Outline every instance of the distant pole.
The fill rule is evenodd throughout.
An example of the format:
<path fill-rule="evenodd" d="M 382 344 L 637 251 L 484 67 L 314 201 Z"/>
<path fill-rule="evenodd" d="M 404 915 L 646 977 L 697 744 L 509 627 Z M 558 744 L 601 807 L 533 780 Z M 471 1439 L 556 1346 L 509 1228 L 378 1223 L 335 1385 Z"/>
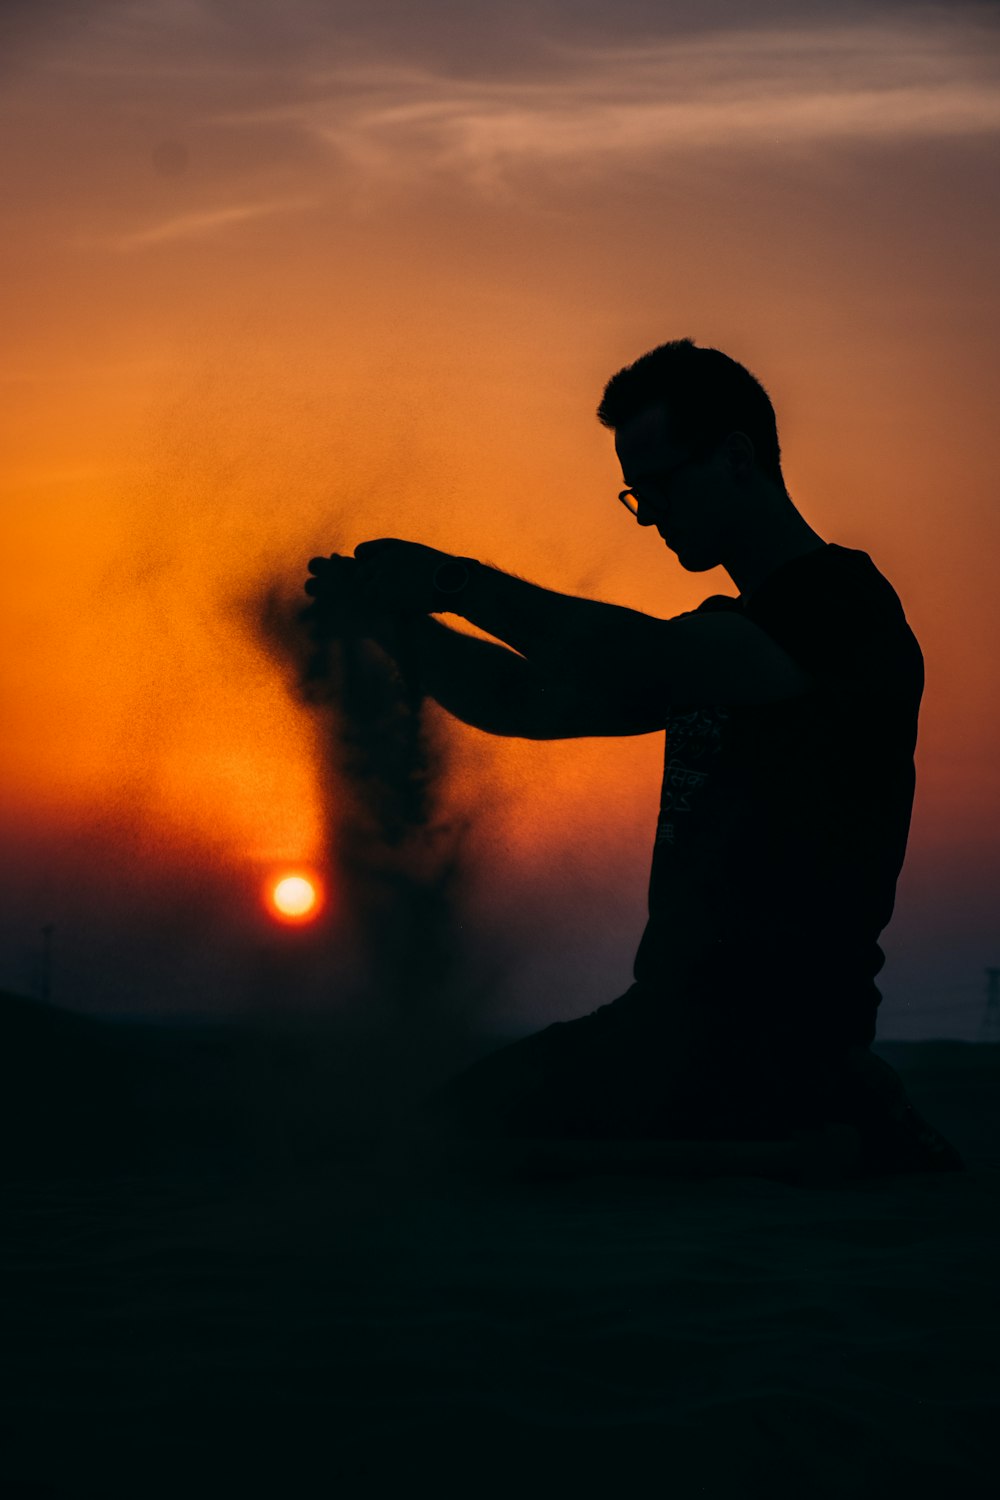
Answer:
<path fill-rule="evenodd" d="M 983 1040 L 1000 1040 L 1000 967 L 987 967 L 985 971 L 987 983 L 986 1006 L 981 1029 Z"/>
<path fill-rule="evenodd" d="M 49 923 L 42 927 L 42 937 L 41 996 L 42 1002 L 49 1002 L 51 995 L 52 940 L 54 929 L 53 924 Z"/>

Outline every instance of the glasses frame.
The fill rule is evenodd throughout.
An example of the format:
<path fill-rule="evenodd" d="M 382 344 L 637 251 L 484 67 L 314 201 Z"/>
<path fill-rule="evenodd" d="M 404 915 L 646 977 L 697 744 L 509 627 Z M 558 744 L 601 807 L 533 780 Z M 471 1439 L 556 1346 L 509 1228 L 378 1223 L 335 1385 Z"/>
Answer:
<path fill-rule="evenodd" d="M 668 468 L 641 481 L 637 487 L 628 487 L 618 492 L 618 499 L 634 518 L 638 517 L 640 498 L 636 490 L 651 487 L 663 490 L 665 483 L 669 482 L 679 471 L 696 460 L 694 455 L 690 455 Z"/>

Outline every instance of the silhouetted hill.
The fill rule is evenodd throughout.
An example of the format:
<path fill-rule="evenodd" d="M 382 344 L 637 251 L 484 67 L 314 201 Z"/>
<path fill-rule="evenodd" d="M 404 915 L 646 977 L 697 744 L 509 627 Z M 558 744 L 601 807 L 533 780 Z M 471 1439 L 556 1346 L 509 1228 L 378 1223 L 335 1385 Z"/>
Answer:
<path fill-rule="evenodd" d="M 16 995 L 0 993 L 0 1172 L 9 1177 L 162 1170 L 211 1171 L 221 1166 L 256 1170 L 332 1159 L 344 1142 L 371 1139 L 435 1081 L 488 1047 L 488 1043 L 454 1046 L 448 1054 L 427 1044 L 419 1032 L 343 1018 L 165 1024 L 149 1021 L 96 1019 Z M 901 1074 L 914 1105 L 963 1151 L 972 1143 L 996 1141 L 996 1102 L 1000 1095 L 1000 1046 L 947 1041 L 891 1042 L 876 1043 L 876 1049 Z"/>
<path fill-rule="evenodd" d="M 433 1058 L 418 1039 L 335 1017 L 318 1021 L 161 1022 L 96 1019 L 23 997 L 0 992 L 0 1170 L 9 1177 L 39 1172 L 67 1174 L 155 1168 L 210 1169 L 221 1164 L 254 1167 L 320 1158 L 346 1140 L 369 1139 L 434 1080 L 468 1059 L 463 1051 Z"/>
<path fill-rule="evenodd" d="M 0 1164 L 7 1175 L 42 1169 L 73 1174 L 95 1167 L 127 1169 L 170 1154 L 170 1128 L 194 1066 L 214 1040 L 147 1026 L 103 1021 L 9 993 L 0 993 Z"/>

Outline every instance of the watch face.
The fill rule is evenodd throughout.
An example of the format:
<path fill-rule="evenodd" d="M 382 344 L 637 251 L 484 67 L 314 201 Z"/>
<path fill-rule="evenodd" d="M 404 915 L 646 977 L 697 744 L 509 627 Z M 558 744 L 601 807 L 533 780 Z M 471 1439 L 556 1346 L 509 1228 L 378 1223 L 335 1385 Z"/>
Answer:
<path fill-rule="evenodd" d="M 462 561 L 454 559 L 440 564 L 434 574 L 433 580 L 435 588 L 442 593 L 452 593 L 457 592 L 466 584 L 468 577 L 468 570 Z"/>

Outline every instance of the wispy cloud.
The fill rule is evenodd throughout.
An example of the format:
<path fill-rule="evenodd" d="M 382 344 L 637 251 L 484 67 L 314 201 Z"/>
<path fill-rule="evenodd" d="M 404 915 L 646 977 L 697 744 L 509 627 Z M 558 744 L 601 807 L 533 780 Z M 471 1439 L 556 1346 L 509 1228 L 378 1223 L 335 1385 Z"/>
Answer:
<path fill-rule="evenodd" d="M 1000 132 L 1000 90 L 995 28 L 951 27 L 933 19 L 840 27 L 718 32 L 635 47 L 580 50 L 549 48 L 545 58 L 520 77 L 485 81 L 395 65 L 345 68 L 309 80 L 309 100 L 221 117 L 231 125 L 296 124 L 365 174 L 410 176 L 415 171 L 458 173 L 487 184 L 533 164 L 600 170 L 617 159 L 643 160 L 721 145 L 733 150 L 793 147 L 835 141 L 882 142 Z"/>
<path fill-rule="evenodd" d="M 37 179 L 63 172 L 63 159 L 45 151 L 59 136 L 38 119 L 72 121 L 81 164 L 53 200 L 71 242 L 126 255 L 238 235 L 258 221 L 317 210 L 321 214 L 395 203 L 431 189 L 509 201 L 567 183 L 588 190 L 710 158 L 757 170 L 789 153 L 816 163 L 837 146 L 916 146 L 934 140 L 977 142 L 1000 135 L 1000 19 L 995 11 L 960 4 L 914 9 L 877 0 L 865 11 L 837 0 L 791 23 L 783 0 L 770 0 L 737 24 L 729 18 L 749 8 L 689 0 L 664 15 L 656 0 L 634 0 L 614 42 L 570 22 L 571 0 L 543 0 L 540 13 L 517 31 L 517 48 L 485 52 L 482 36 L 455 36 L 450 5 L 430 0 L 419 39 L 411 16 L 398 35 L 379 25 L 340 26 L 335 7 L 290 0 L 278 19 L 266 0 L 187 0 L 177 6 L 151 1 L 107 14 L 96 41 L 72 37 L 7 110 L 9 140 L 39 138 Z M 156 159 L 157 142 L 175 143 L 188 165 L 169 172 Z"/>
<path fill-rule="evenodd" d="M 198 240 L 218 235 L 227 230 L 253 220 L 301 211 L 309 207 L 313 200 L 304 197 L 234 205 L 216 209 L 184 213 L 145 228 L 119 234 L 101 241 L 104 246 L 122 252 L 128 252 L 172 242 Z"/>

